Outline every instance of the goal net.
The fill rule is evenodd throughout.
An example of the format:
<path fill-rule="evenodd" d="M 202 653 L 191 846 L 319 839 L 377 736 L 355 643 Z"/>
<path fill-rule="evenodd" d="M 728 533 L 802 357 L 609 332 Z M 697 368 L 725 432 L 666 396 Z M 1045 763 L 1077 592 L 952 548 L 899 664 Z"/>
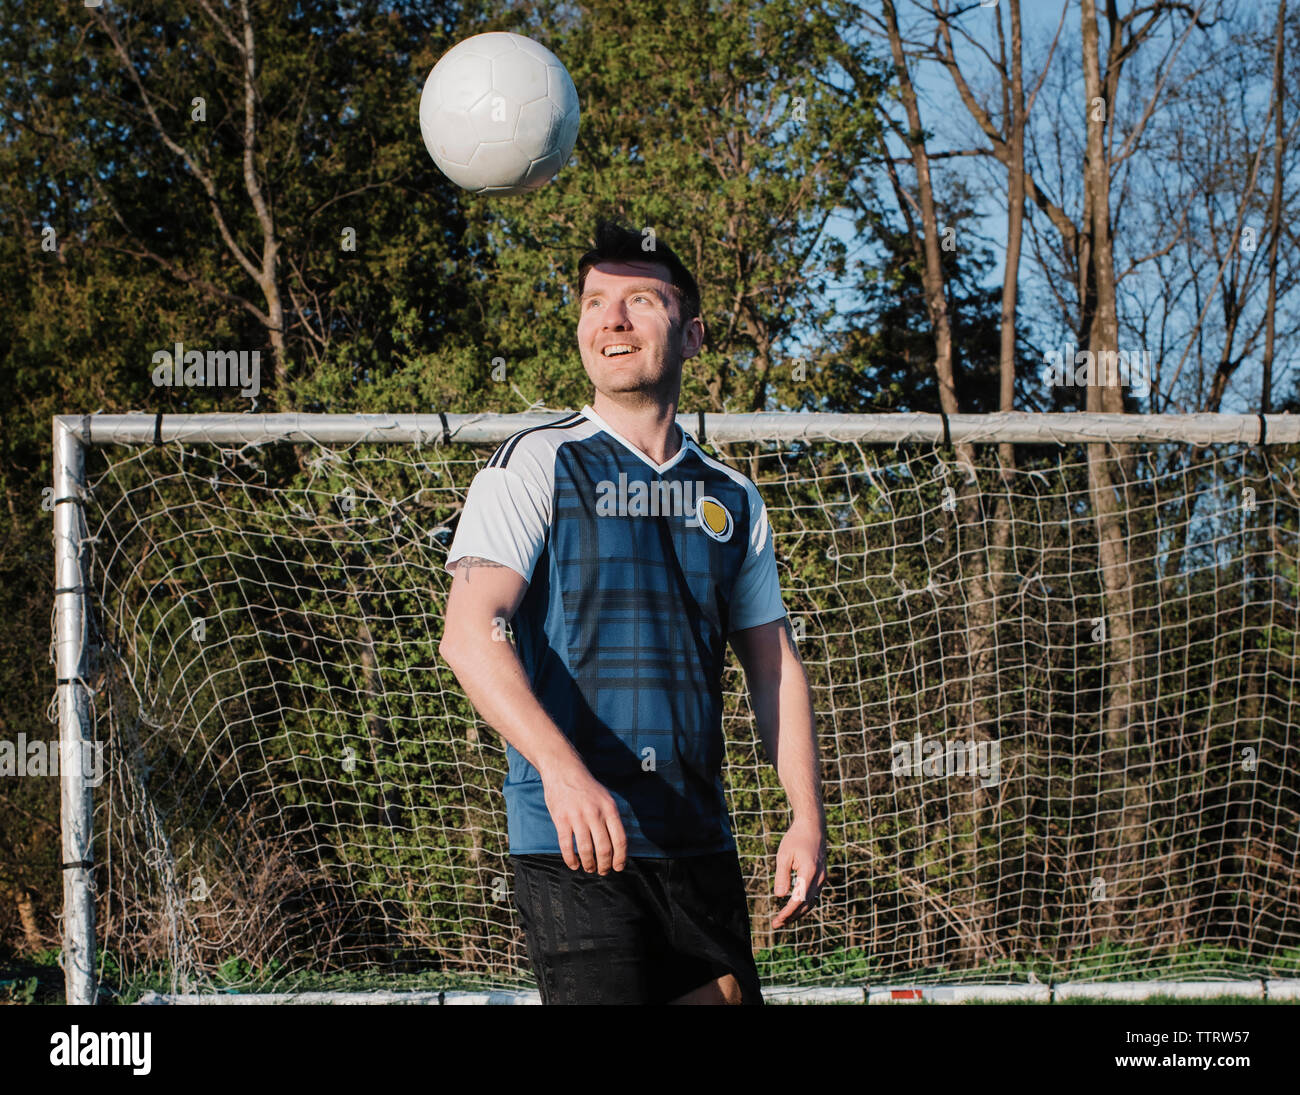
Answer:
<path fill-rule="evenodd" d="M 710 451 L 754 480 L 768 507 L 785 602 L 814 697 L 829 831 L 830 877 L 818 909 L 795 927 L 772 932 L 774 852 L 789 820 L 786 799 L 760 744 L 735 657 L 724 676 L 727 797 L 749 890 L 755 951 L 765 985 L 953 985 L 1300 976 L 1300 745 L 1297 682 L 1297 428 L 1271 415 L 1264 449 L 1258 416 L 981 415 L 681 415 Z M 120 993 L 532 987 L 511 893 L 502 796 L 504 744 L 477 716 L 437 651 L 449 578 L 442 565 L 471 479 L 502 439 L 548 415 L 63 416 L 55 420 L 56 703 L 64 746 L 65 959 L 70 977 Z"/>

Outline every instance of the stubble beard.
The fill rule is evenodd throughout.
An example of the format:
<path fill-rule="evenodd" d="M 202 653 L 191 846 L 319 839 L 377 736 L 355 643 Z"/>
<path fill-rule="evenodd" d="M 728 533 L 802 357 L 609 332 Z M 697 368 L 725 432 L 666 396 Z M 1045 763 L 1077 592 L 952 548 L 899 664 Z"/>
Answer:
<path fill-rule="evenodd" d="M 653 378 L 644 375 L 622 378 L 622 386 L 601 387 L 593 384 L 604 397 L 626 408 L 633 409 L 661 406 L 667 400 L 676 400 L 680 386 L 680 371 L 682 360 L 679 353 L 675 362 L 671 350 L 663 350 L 659 360 L 660 368 L 654 370 Z"/>

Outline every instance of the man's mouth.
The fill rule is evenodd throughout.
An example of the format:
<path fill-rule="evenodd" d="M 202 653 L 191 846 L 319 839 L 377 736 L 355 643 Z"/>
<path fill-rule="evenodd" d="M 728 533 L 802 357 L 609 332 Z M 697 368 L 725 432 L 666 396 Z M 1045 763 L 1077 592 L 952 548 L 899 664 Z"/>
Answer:
<path fill-rule="evenodd" d="M 640 348 L 627 344 L 612 344 L 604 347 L 601 352 L 602 356 L 608 358 L 628 355 L 636 352 Z"/>

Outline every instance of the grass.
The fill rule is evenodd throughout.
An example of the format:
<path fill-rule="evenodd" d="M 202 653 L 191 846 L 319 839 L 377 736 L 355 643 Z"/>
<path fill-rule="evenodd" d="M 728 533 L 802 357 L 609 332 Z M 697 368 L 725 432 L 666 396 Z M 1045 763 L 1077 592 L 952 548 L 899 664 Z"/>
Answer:
<path fill-rule="evenodd" d="M 755 954 L 762 982 L 810 985 L 881 984 L 935 985 L 1053 983 L 1067 981 L 1122 981 L 1285 978 L 1300 978 L 1300 948 L 1286 950 L 1267 962 L 1240 950 L 1214 945 L 1187 945 L 1155 951 L 1106 943 L 1091 948 L 1076 950 L 1056 959 L 1040 956 L 1019 960 L 999 960 L 961 968 L 938 965 L 907 971 L 882 969 L 877 958 L 864 952 L 840 949 L 821 955 L 802 952 L 788 945 Z"/>

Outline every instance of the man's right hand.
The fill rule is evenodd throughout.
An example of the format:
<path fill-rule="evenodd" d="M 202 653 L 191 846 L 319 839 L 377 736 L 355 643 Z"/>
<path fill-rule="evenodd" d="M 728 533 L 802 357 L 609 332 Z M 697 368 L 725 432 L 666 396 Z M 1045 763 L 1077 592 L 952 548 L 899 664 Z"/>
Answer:
<path fill-rule="evenodd" d="M 560 853 L 571 870 L 577 870 L 580 864 L 585 871 L 606 874 L 611 870 L 622 871 L 626 864 L 627 839 L 616 804 L 612 796 L 576 757 L 561 768 L 542 774 L 545 801 L 558 834 Z"/>

